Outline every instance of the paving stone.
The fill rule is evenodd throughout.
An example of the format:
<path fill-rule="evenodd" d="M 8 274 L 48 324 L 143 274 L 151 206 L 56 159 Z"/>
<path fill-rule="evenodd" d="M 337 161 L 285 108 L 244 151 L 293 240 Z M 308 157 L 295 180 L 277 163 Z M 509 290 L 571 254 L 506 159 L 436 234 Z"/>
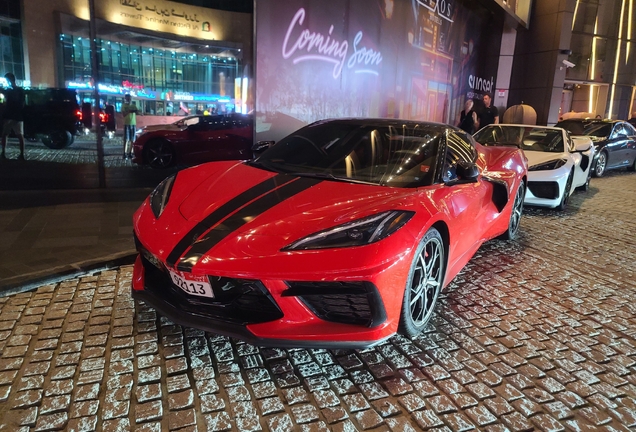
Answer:
<path fill-rule="evenodd" d="M 508 427 L 514 431 L 524 432 L 525 431 L 532 431 L 534 428 L 533 424 L 525 417 L 519 412 L 516 412 L 502 416 L 502 420 Z"/>
<path fill-rule="evenodd" d="M 130 427 L 130 423 L 128 418 L 118 418 L 114 419 L 108 419 L 103 422 L 102 431 L 127 431 L 131 430 Z"/>
<path fill-rule="evenodd" d="M 135 421 L 137 424 L 150 421 L 157 420 L 161 420 L 163 416 L 163 411 L 162 402 L 158 400 L 148 402 L 136 404 L 135 407 Z"/>
<path fill-rule="evenodd" d="M 564 431 L 565 427 L 560 424 L 555 418 L 548 414 L 540 414 L 534 417 L 530 420 L 542 431 L 553 431 L 555 432 L 560 431 Z"/>
<path fill-rule="evenodd" d="M 68 414 L 65 412 L 53 413 L 55 414 L 42 415 L 38 416 L 38 419 L 34 430 L 37 432 L 60 430 L 67 424 L 68 420 Z"/>
<path fill-rule="evenodd" d="M 387 398 L 384 399 L 376 400 L 370 403 L 376 411 L 384 418 L 388 417 L 402 413 L 402 411 L 400 407 Z M 323 412 L 324 415 L 324 409 Z"/>
<path fill-rule="evenodd" d="M 67 428 L 71 431 L 84 432 L 92 432 L 96 430 L 98 420 L 97 416 L 93 415 L 94 416 L 86 417 L 72 418 L 69 420 Z"/>
<path fill-rule="evenodd" d="M 588 407 L 584 407 L 578 410 L 577 413 L 587 420 L 587 421 L 593 425 L 600 426 L 611 422 L 612 418 L 605 412 L 600 410 L 592 405 Z"/>
<path fill-rule="evenodd" d="M 40 415 L 45 414 L 52 413 L 60 411 L 65 411 L 69 407 L 71 398 L 70 399 L 70 395 L 64 395 L 62 396 L 46 397 L 42 399 L 42 402 L 39 411 Z"/>
<path fill-rule="evenodd" d="M 74 402 L 71 407 L 70 416 L 72 418 L 87 417 L 91 417 L 96 415 L 98 411 L 99 405 L 99 400 L 87 400 L 89 401 Z"/>
<path fill-rule="evenodd" d="M 412 413 L 412 417 L 420 428 L 424 429 L 428 429 L 441 426 L 445 423 L 431 410 L 423 410 Z"/>
<path fill-rule="evenodd" d="M 284 432 L 288 431 L 293 430 L 294 426 L 293 422 L 289 414 L 280 414 L 269 418 L 267 421 L 270 432 Z M 228 424 L 227 429 L 210 429 L 209 424 L 208 425 L 208 430 L 228 430 L 232 426 Z M 207 423 L 207 417 L 206 420 Z M 228 421 L 229 424 L 229 418 Z"/>
<path fill-rule="evenodd" d="M 101 412 L 103 417 L 105 420 L 128 416 L 130 405 L 130 401 L 118 401 L 114 400 L 108 401 L 108 400 L 103 403 Z"/>
<path fill-rule="evenodd" d="M 38 405 L 42 399 L 43 391 L 38 389 L 39 390 L 28 390 L 17 393 L 13 399 L 12 408 L 25 408 L 33 406 Z"/>
<path fill-rule="evenodd" d="M 363 411 L 357 412 L 354 416 L 359 424 L 363 430 L 371 429 L 377 427 L 383 423 L 383 418 L 376 412 L 372 409 L 368 409 Z"/>
<path fill-rule="evenodd" d="M 185 427 L 195 425 L 196 423 L 196 415 L 194 409 L 188 409 L 190 410 L 185 410 L 170 412 L 168 418 L 169 429 L 174 430 L 181 429 Z"/>

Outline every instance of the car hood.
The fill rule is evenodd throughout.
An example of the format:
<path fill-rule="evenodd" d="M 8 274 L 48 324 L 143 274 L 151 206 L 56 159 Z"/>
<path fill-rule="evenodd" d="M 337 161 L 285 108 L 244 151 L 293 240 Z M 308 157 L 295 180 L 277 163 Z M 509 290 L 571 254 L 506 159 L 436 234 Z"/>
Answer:
<path fill-rule="evenodd" d="M 195 169 L 207 169 L 205 178 L 199 177 L 198 186 L 191 190 L 187 196 L 179 188 L 191 188 L 191 181 L 183 181 L 177 176 L 172 195 L 183 197 L 178 208 L 179 214 L 188 221 L 181 226 L 178 242 L 173 249 L 172 259 L 177 257 L 187 250 L 189 255 L 195 257 L 192 262 L 205 264 L 219 257 L 228 256 L 228 248 L 235 251 L 238 243 L 262 256 L 273 255 L 292 242 L 314 233 L 364 217 L 389 210 L 415 210 L 415 201 L 411 197 L 417 193 L 417 189 L 404 189 L 283 175 L 249 166 L 243 163 L 209 163 Z M 188 174 L 192 179 L 196 174 Z"/>
<path fill-rule="evenodd" d="M 524 151 L 525 154 L 528 160 L 528 166 L 531 167 L 544 163 L 560 159 L 568 159 L 568 153 L 539 152 L 535 151 Z"/>
<path fill-rule="evenodd" d="M 325 211 L 331 214 L 368 213 L 367 206 L 376 207 L 380 204 L 391 202 L 416 189 L 393 188 L 279 174 L 250 166 L 243 163 L 236 163 L 230 166 L 226 163 L 220 163 L 218 169 L 211 171 L 209 176 L 201 181 L 180 204 L 179 211 L 186 220 L 199 223 L 222 206 L 226 206 L 230 212 L 235 211 L 255 200 L 271 194 L 273 198 L 266 201 L 269 205 L 253 206 L 258 210 L 250 220 L 259 219 L 280 223 L 282 219 L 287 220 L 300 218 L 304 220 L 311 219 L 310 213 Z M 252 193 L 247 201 L 241 201 L 239 197 Z M 272 184 L 266 187 L 260 185 L 268 181 Z"/>

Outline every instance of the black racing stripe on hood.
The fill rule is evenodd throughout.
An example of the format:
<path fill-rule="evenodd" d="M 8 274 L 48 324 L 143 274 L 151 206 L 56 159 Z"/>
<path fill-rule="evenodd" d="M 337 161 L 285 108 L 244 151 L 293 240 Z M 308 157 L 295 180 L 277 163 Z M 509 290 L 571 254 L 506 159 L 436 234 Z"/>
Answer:
<path fill-rule="evenodd" d="M 254 186 L 235 197 L 220 207 L 215 210 L 189 231 L 179 242 L 170 253 L 166 260 L 168 266 L 173 267 L 184 252 L 202 235 L 215 225 L 232 213 L 262 195 L 270 192 L 280 186 L 298 179 L 281 173 Z"/>
<path fill-rule="evenodd" d="M 200 258 L 222 240 L 254 218 L 286 200 L 304 191 L 321 182 L 321 180 L 306 178 L 299 178 L 298 180 L 288 183 L 281 187 L 261 197 L 230 216 L 212 229 L 202 238 L 197 241 L 179 261 L 177 265 L 177 269 L 183 271 L 191 272 L 193 266 L 198 262 Z"/>

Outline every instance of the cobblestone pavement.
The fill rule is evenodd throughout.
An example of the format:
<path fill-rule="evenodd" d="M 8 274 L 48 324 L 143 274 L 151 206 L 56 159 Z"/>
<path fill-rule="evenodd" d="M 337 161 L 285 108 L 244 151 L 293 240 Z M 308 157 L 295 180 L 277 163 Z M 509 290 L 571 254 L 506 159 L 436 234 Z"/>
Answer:
<path fill-rule="evenodd" d="M 39 141 L 33 142 L 29 141 L 25 142 L 25 150 L 27 159 L 32 161 L 62 163 L 67 164 L 92 164 L 97 162 L 96 138 L 93 135 L 77 137 L 72 145 L 63 149 L 50 149 Z M 114 167 L 137 166 L 128 159 L 123 159 L 123 150 L 122 137 L 117 137 L 111 138 L 103 137 L 104 157 L 104 166 L 107 168 Z M 17 139 L 9 139 L 6 151 L 6 155 L 8 159 L 17 159 L 19 152 L 19 147 Z"/>
<path fill-rule="evenodd" d="M 175 325 L 142 304 L 135 304 L 130 295 L 131 266 L 119 268 L 0 299 L 0 422 L 2 430 L 193 431 L 245 430 L 250 431 L 351 431 L 355 430 L 394 431 L 426 430 L 547 431 L 628 430 L 636 427 L 636 284 L 634 280 L 636 175 L 620 172 L 592 181 L 591 192 L 575 194 L 566 212 L 531 209 L 524 215 L 520 242 L 491 242 L 483 246 L 441 299 L 438 313 L 425 333 L 412 341 L 398 337 L 369 350 L 263 349 L 234 340 Z"/>

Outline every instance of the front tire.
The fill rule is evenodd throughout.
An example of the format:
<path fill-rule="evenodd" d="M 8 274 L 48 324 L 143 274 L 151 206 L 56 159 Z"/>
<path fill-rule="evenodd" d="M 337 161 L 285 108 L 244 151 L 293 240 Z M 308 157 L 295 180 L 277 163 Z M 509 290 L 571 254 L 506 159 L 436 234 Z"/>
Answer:
<path fill-rule="evenodd" d="M 599 158 L 598 158 L 594 168 L 594 172 L 593 173 L 594 177 L 602 177 L 606 171 L 607 163 L 608 156 L 606 151 L 602 151 L 599 155 Z"/>
<path fill-rule="evenodd" d="M 422 239 L 414 255 L 405 289 L 398 332 L 411 338 L 419 334 L 426 326 L 433 314 L 438 297 L 443 287 L 446 263 L 444 242 L 441 235 L 437 229 L 431 227 Z"/>
<path fill-rule="evenodd" d="M 69 146 L 73 141 L 73 137 L 71 133 L 65 130 L 58 130 L 50 132 L 47 136 L 42 138 L 43 144 L 49 148 L 54 149 L 62 149 Z"/>
<path fill-rule="evenodd" d="M 159 139 L 154 139 L 147 143 L 144 149 L 144 159 L 149 166 L 156 169 L 165 169 L 175 164 L 175 152 L 171 145 L 167 141 Z"/>
<path fill-rule="evenodd" d="M 513 206 L 510 217 L 507 231 L 502 234 L 499 238 L 505 240 L 514 240 L 517 236 L 519 230 L 520 222 L 523 210 L 525 195 L 526 187 L 525 183 L 521 181 L 517 190 L 514 201 Z"/>

